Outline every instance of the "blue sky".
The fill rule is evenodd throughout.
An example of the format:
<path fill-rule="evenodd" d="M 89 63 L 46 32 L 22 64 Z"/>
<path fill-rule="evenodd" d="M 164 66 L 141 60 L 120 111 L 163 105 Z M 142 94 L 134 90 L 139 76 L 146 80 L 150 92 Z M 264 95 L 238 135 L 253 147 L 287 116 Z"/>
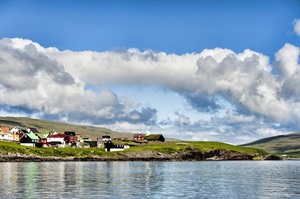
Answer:
<path fill-rule="evenodd" d="M 266 54 L 270 56 L 286 42 L 293 43 L 298 41 L 292 30 L 292 21 L 299 16 L 300 5 L 299 1 L 184 1 L 96 1 L 92 0 L 84 1 L 6 1 L 1 0 L 1 23 L 1 37 L 19 37 L 32 39 L 45 47 L 54 46 L 62 50 L 68 49 L 77 51 L 86 50 L 104 51 L 120 48 L 137 48 L 143 50 L 149 49 L 179 54 L 191 52 L 198 52 L 205 48 L 213 48 L 218 47 L 227 48 L 240 52 L 247 48 Z"/>
<path fill-rule="evenodd" d="M 241 143 L 268 136 L 300 131 L 299 124 L 300 113 L 299 102 L 299 35 L 295 27 L 300 16 L 300 1 L 172 1 L 97 1 L 93 0 L 81 1 L 46 1 L 0 0 L 1 72 L 1 89 L 0 111 L 2 115 L 18 115 L 70 122 L 103 126 L 116 130 L 138 132 L 162 132 L 169 137 L 199 140 L 216 140 L 234 143 Z M 34 94 L 34 100 L 10 100 L 17 96 L 20 90 L 25 94 Z M 274 109 L 282 111 L 282 118 L 275 114 Z M 12 81 L 19 75 L 25 82 Z M 53 96 L 57 90 L 65 92 L 57 92 L 61 98 Z"/>

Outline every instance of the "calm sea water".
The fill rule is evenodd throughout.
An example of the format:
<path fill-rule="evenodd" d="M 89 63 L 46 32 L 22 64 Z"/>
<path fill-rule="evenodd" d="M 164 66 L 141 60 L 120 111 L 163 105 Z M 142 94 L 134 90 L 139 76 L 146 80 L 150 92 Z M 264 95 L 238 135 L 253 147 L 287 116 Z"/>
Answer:
<path fill-rule="evenodd" d="M 35 162 L 23 163 L 0 163 L 0 198 L 227 198 L 300 198 L 300 161 L 222 161 L 218 162 L 43 162 L 39 163 Z"/>

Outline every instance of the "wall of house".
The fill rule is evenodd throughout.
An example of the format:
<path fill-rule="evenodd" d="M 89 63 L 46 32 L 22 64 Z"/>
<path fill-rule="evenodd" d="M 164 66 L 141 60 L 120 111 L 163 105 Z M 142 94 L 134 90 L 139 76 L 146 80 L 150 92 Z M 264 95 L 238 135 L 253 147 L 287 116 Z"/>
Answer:
<path fill-rule="evenodd" d="M 19 141 L 20 139 L 19 140 L 19 135 L 14 133 L 12 135 L 12 140 L 15 141 Z"/>
<path fill-rule="evenodd" d="M 2 133 L 4 134 L 0 134 L 0 140 L 7 140 L 11 141 L 12 139 L 12 138 L 11 134 Z"/>
<path fill-rule="evenodd" d="M 64 138 L 47 138 L 47 142 L 58 142 L 65 143 Z"/>
<path fill-rule="evenodd" d="M 35 147 L 35 143 L 20 143 L 20 145 L 25 146 Z"/>
<path fill-rule="evenodd" d="M 110 148 L 110 152 L 119 151 L 124 151 L 124 148 Z M 106 147 L 105 149 L 106 153 L 108 151 Z"/>

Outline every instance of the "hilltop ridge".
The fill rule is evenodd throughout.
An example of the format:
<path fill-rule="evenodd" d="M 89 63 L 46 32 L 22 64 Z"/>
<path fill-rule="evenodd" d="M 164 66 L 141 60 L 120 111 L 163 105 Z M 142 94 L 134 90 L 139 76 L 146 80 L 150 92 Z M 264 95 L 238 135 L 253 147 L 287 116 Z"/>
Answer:
<path fill-rule="evenodd" d="M 275 136 L 262 139 L 249 143 L 241 145 L 242 146 L 254 147 L 257 148 L 265 150 L 270 153 L 276 154 L 289 155 L 300 157 L 300 132 L 296 132 L 298 133 L 291 133 L 291 134 Z"/>

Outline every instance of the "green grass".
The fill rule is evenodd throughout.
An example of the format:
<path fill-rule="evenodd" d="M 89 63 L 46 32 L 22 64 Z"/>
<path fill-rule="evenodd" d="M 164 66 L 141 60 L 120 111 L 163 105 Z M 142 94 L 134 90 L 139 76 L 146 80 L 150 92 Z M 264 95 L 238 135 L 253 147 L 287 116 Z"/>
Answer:
<path fill-rule="evenodd" d="M 169 142 L 165 143 L 153 143 L 136 146 L 131 147 L 128 151 L 135 152 L 149 151 L 153 151 L 162 153 L 167 154 L 171 154 L 177 152 L 187 152 L 193 150 L 193 151 L 206 152 L 219 149 L 222 150 L 227 150 L 239 152 L 245 154 L 259 154 L 263 155 L 267 154 L 266 152 L 260 149 L 253 148 L 247 147 L 236 146 L 218 142 Z"/>
<path fill-rule="evenodd" d="M 266 155 L 267 153 L 260 149 L 251 148 L 231 145 L 223 143 L 217 142 L 175 142 L 155 143 L 151 143 L 134 146 L 122 152 L 105 152 L 104 149 L 92 148 L 38 148 L 22 146 L 16 143 L 6 142 L 0 142 L 0 153 L 11 152 L 9 153 L 31 154 L 44 157 L 50 156 L 59 157 L 84 157 L 107 156 L 114 156 L 120 154 L 124 154 L 130 152 L 142 152 L 147 151 L 164 153 L 165 154 L 169 154 L 193 151 L 206 152 L 219 149 L 220 150 L 227 150 L 239 152 L 243 154 L 255 154 Z"/>
<path fill-rule="evenodd" d="M 17 153 L 30 155 L 30 154 L 39 156 L 44 157 L 50 156 L 59 157 L 83 157 L 102 156 L 108 156 L 113 155 L 113 154 L 105 152 L 104 149 L 92 148 L 62 148 L 39 148 L 22 146 L 16 143 L 6 142 L 0 142 L 0 153 L 4 153 L 6 152 L 13 153 Z"/>

